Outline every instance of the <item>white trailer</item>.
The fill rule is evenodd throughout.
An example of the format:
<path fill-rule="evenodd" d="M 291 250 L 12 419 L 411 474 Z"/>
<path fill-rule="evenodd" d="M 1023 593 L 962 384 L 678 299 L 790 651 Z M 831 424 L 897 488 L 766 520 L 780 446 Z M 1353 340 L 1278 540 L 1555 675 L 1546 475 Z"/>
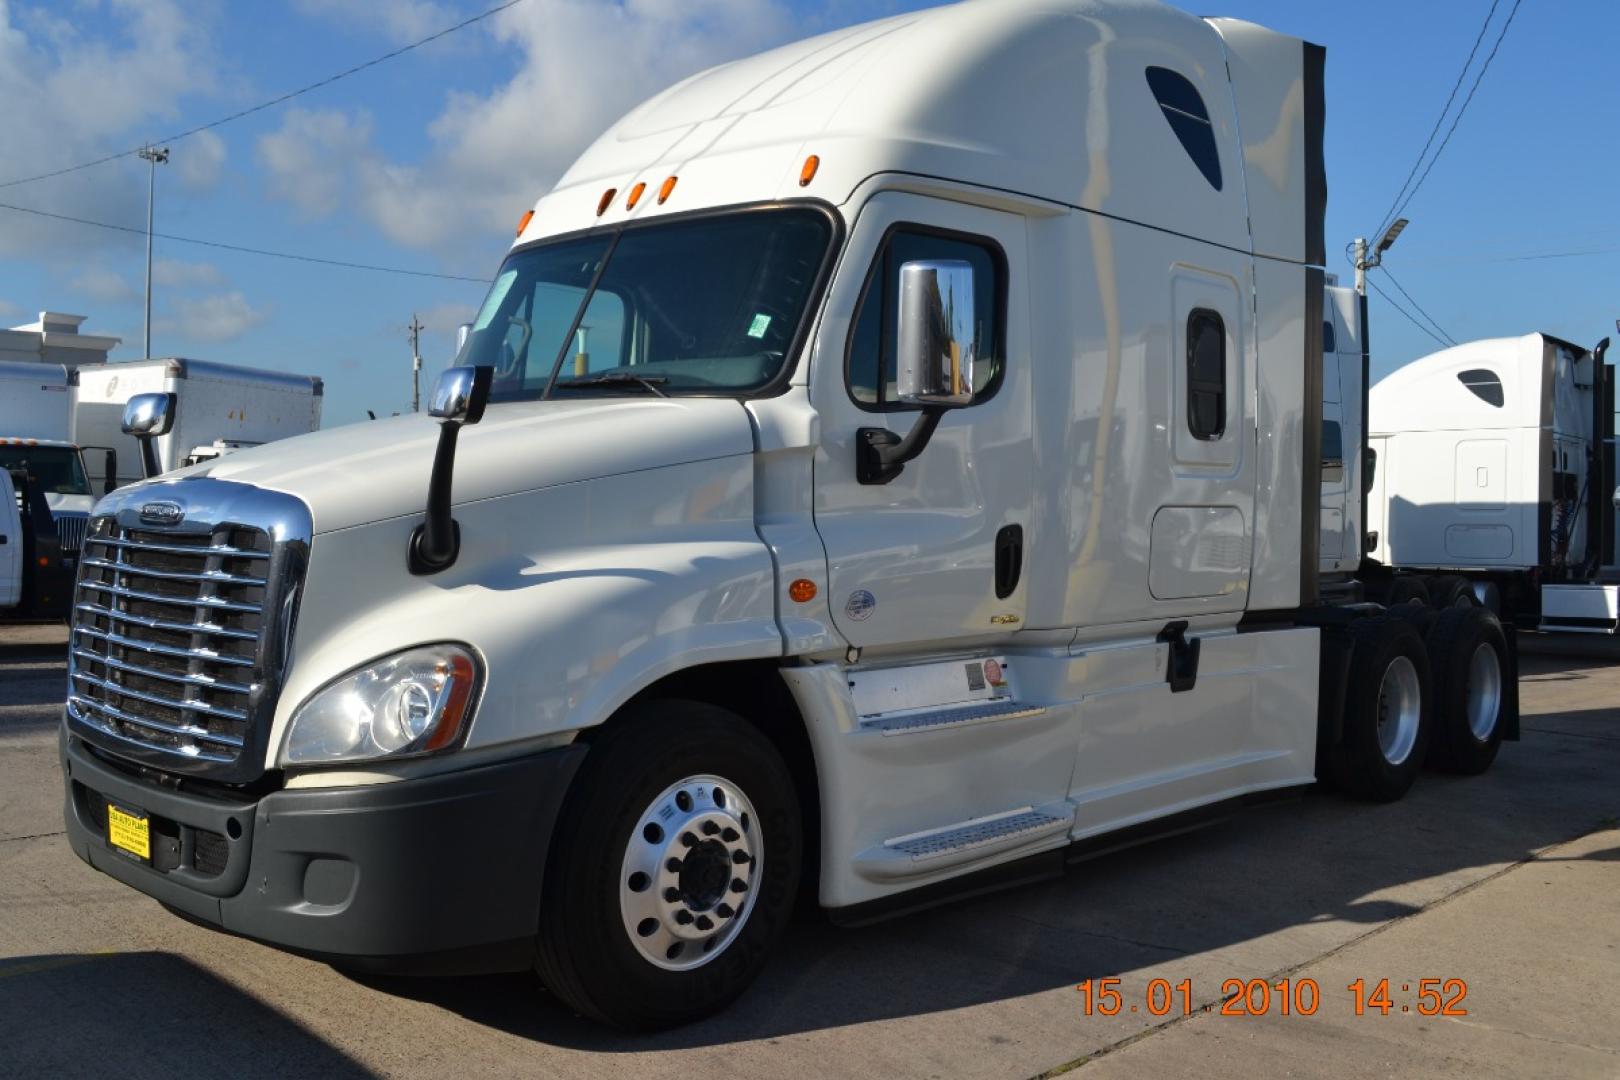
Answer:
<path fill-rule="evenodd" d="M 1499 610 L 1508 621 L 1549 630 L 1614 633 L 1620 625 L 1620 586 L 1614 573 L 1613 460 L 1614 395 L 1602 347 L 1594 352 L 1544 333 L 1470 342 L 1416 360 L 1383 379 L 1371 390 L 1369 444 L 1378 457 L 1369 528 L 1378 535 L 1372 558 L 1398 575 L 1381 581 L 1386 594 L 1396 599 L 1420 593 L 1442 606 L 1470 596 Z"/>
<path fill-rule="evenodd" d="M 532 207 L 427 415 L 350 426 L 237 453 L 113 493 L 98 506 L 80 582 L 63 745 L 68 840 L 83 860 L 202 923 L 356 966 L 448 970 L 534 967 L 558 998 L 591 1017 L 636 1028 L 673 1024 L 718 1010 L 748 985 L 786 924 L 802 881 L 837 921 L 856 921 L 1060 873 L 1068 861 L 1326 779 L 1357 798 L 1397 799 L 1426 763 L 1479 773 L 1517 730 L 1511 654 L 1495 617 L 1476 607 L 1438 613 L 1430 633 L 1374 604 L 1337 603 L 1322 581 L 1322 504 L 1355 488 L 1323 487 L 1324 355 L 1324 279 L 1323 50 L 1260 27 L 1130 0 L 975 0 L 829 33 L 693 77 L 623 117 Z M 162 430 L 161 403 L 141 402 L 142 424 Z M 1332 416 L 1350 424 L 1342 380 Z"/>
<path fill-rule="evenodd" d="M 63 548 L 71 557 L 76 555 L 97 492 L 103 490 L 92 486 L 81 449 L 75 438 L 77 375 L 60 365 L 25 362 L 0 362 L 0 468 L 28 472 L 47 503 Z"/>
<path fill-rule="evenodd" d="M 123 409 L 130 397 L 140 393 L 172 393 L 177 397 L 177 421 L 173 430 L 155 442 L 162 471 L 178 469 L 194 458 L 218 456 L 213 447 L 217 441 L 227 450 L 238 446 L 263 444 L 319 429 L 323 386 L 321 378 L 189 359 L 176 358 L 85 366 L 79 370 L 77 436 L 81 444 L 116 447 L 120 485 L 141 479 L 141 459 L 136 442 L 119 430 Z M 92 479 L 100 487 L 99 463 L 92 454 Z"/>

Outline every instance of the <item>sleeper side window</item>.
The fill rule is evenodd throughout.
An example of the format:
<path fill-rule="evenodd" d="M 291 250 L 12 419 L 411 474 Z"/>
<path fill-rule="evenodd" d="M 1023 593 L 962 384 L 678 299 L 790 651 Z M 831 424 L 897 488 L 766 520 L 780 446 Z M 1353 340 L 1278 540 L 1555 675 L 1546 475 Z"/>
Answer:
<path fill-rule="evenodd" d="M 1334 325 L 1331 319 L 1323 321 L 1323 352 L 1329 354 L 1337 352 L 1336 343 L 1336 335 Z"/>
<path fill-rule="evenodd" d="M 919 227 L 900 227 L 885 238 L 867 282 L 857 311 L 846 358 L 846 376 L 851 397 L 860 407 L 876 410 L 911 408 L 896 401 L 896 348 L 899 272 L 905 262 L 917 260 L 963 260 L 973 266 L 976 315 L 974 381 L 976 399 L 988 397 L 999 383 L 1003 366 L 1003 313 L 1005 289 L 1004 258 L 991 240 L 924 230 Z"/>
<path fill-rule="evenodd" d="M 1145 74 L 1151 91 L 1170 127 L 1193 162 L 1210 185 L 1218 192 L 1222 187 L 1222 175 L 1216 139 L 1210 115 L 1201 96 L 1191 81 L 1175 71 L 1161 67 L 1147 67 Z"/>
<path fill-rule="evenodd" d="M 1217 312 L 1199 308 L 1189 314 L 1187 328 L 1187 412 L 1189 429 L 1195 438 L 1207 441 L 1219 440 L 1225 432 L 1226 406 L 1226 335 L 1223 320 Z"/>
<path fill-rule="evenodd" d="M 1472 393 L 1491 406 L 1499 408 L 1503 407 L 1505 400 L 1502 385 L 1496 373 L 1487 369 L 1470 369 L 1459 372 L 1457 377 Z"/>
<path fill-rule="evenodd" d="M 1344 465 L 1342 431 L 1340 423 L 1336 420 L 1324 419 L 1322 423 L 1322 445 L 1321 458 L 1322 480 L 1327 481 L 1337 481 L 1342 479 Z"/>

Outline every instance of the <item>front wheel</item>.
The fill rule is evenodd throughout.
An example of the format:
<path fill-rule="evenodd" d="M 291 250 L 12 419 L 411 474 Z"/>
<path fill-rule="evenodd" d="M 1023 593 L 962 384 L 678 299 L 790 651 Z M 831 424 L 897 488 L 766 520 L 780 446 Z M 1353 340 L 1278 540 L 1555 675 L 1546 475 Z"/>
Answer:
<path fill-rule="evenodd" d="M 756 976 L 787 922 L 798 886 L 802 853 L 799 807 L 790 773 L 772 743 L 744 719 L 712 705 L 663 699 L 636 705 L 595 739 L 560 816 L 548 863 L 537 944 L 537 970 L 550 991 L 580 1013 L 621 1028 L 656 1029 L 688 1022 L 716 1012 L 740 994 Z"/>

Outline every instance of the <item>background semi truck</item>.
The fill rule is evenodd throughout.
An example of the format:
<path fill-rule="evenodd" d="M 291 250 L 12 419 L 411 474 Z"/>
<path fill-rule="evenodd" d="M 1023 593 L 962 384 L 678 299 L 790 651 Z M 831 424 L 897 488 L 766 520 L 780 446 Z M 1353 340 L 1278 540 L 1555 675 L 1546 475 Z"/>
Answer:
<path fill-rule="evenodd" d="M 76 556 L 96 494 L 104 493 L 105 488 L 92 486 L 86 460 L 75 434 L 76 400 L 76 375 L 60 365 L 24 362 L 0 362 L 0 468 L 28 473 L 34 478 L 33 486 L 42 493 L 65 551 Z M 102 449 L 88 455 L 105 469 L 106 455 Z"/>
<path fill-rule="evenodd" d="M 320 378 L 189 359 L 177 358 L 91 365 L 80 368 L 76 434 L 81 444 L 111 446 L 118 450 L 119 485 L 141 479 L 141 459 L 136 443 L 119 430 L 124 406 L 136 394 L 154 392 L 175 394 L 178 405 L 175 429 L 154 441 L 162 471 L 177 469 L 190 461 L 319 429 L 324 387 Z M 99 488 L 104 480 L 102 462 L 91 456 L 91 480 Z"/>
<path fill-rule="evenodd" d="M 1367 577 L 1372 591 L 1388 600 L 1421 597 L 1441 606 L 1470 599 L 1492 607 L 1511 623 L 1550 631 L 1615 633 L 1620 624 L 1620 574 L 1615 567 L 1614 378 L 1604 358 L 1608 339 L 1593 351 L 1539 332 L 1523 336 L 1469 342 L 1414 361 L 1379 382 L 1371 389 L 1369 443 L 1377 458 L 1368 528 L 1376 537 L 1371 557 L 1395 575 L 1376 572 Z"/>
<path fill-rule="evenodd" d="M 1344 552 L 1323 570 L 1324 503 L 1352 512 L 1356 467 L 1326 453 L 1325 420 L 1349 427 L 1360 380 L 1325 387 L 1327 353 L 1364 365 L 1365 338 L 1324 346 L 1344 318 L 1325 293 L 1324 50 L 1251 24 L 1105 0 L 974 0 L 842 30 L 720 67 L 652 98 L 609 129 L 530 210 L 426 416 L 351 425 L 238 452 L 114 492 L 97 506 L 78 582 L 62 746 L 68 842 L 83 860 L 199 922 L 355 967 L 439 971 L 534 968 L 559 1000 L 591 1017 L 636 1028 L 674 1024 L 719 1010 L 751 982 L 804 893 L 846 923 L 1063 873 L 1066 862 L 1324 780 L 1358 799 L 1399 799 L 1424 765 L 1477 774 L 1516 733 L 1512 657 L 1496 617 L 1471 606 L 1420 619 L 1355 599 Z M 130 430 L 151 438 L 174 422 L 166 396 L 131 402 Z"/>

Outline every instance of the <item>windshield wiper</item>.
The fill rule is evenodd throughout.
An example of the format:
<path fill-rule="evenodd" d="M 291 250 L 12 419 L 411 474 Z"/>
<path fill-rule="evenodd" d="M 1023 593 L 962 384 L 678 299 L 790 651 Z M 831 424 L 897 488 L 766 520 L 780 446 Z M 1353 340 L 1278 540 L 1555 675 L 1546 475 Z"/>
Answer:
<path fill-rule="evenodd" d="M 591 386 L 639 386 L 660 397 L 670 397 L 661 387 L 669 382 L 666 377 L 655 375 L 644 376 L 625 371 L 618 371 L 559 379 L 557 385 L 564 388 Z"/>

